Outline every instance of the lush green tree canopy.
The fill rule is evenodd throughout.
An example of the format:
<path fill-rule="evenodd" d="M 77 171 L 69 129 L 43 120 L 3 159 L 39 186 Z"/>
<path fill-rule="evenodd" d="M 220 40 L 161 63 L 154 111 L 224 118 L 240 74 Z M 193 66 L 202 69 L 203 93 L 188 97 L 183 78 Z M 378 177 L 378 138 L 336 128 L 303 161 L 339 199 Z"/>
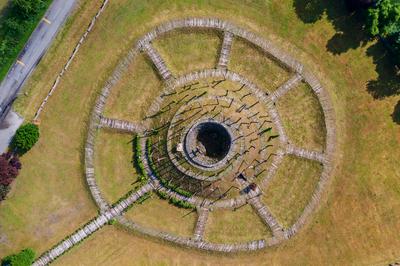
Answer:
<path fill-rule="evenodd" d="M 34 261 L 35 257 L 35 253 L 33 250 L 28 248 L 21 251 L 19 253 L 8 256 L 2 259 L 1 265 L 4 266 L 31 266 Z"/>
<path fill-rule="evenodd" d="M 12 0 L 12 2 L 13 6 L 20 15 L 25 16 L 25 17 L 38 12 L 43 2 L 42 0 Z"/>
<path fill-rule="evenodd" d="M 369 31 L 372 36 L 378 36 L 384 39 L 385 44 L 388 46 L 393 53 L 395 62 L 400 65 L 400 0 L 381 0 L 376 3 L 376 5 L 368 10 L 368 20 L 367 27 Z"/>
<path fill-rule="evenodd" d="M 400 1 L 390 0 L 382 0 L 377 3 L 376 7 L 368 9 L 368 24 L 370 33 L 374 36 L 379 35 L 385 37 L 389 37 L 395 34 L 400 34 Z"/>
<path fill-rule="evenodd" d="M 30 123 L 29 123 L 20 127 L 16 132 L 11 144 L 11 148 L 16 152 L 20 154 L 23 154 L 30 150 L 38 140 L 39 138 L 39 129 L 37 125 Z"/>

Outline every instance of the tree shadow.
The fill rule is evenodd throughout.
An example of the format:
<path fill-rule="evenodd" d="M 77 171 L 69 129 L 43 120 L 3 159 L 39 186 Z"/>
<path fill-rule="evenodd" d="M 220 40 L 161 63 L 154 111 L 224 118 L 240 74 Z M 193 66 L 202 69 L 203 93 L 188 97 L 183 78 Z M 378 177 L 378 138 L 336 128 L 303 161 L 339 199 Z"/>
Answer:
<path fill-rule="evenodd" d="M 394 122 L 400 125 L 400 102 L 399 100 L 396 106 L 395 105 L 394 112 L 392 114 L 392 118 Z"/>
<path fill-rule="evenodd" d="M 394 122 L 400 125 L 400 102 L 399 100 L 396 106 L 395 105 L 394 112 L 392 114 L 392 118 Z"/>
<path fill-rule="evenodd" d="M 340 54 L 346 52 L 350 49 L 355 49 L 366 44 L 370 39 L 369 35 L 365 32 L 363 21 L 364 13 L 362 12 L 350 12 L 347 7 L 344 1 L 331 1 L 309 0 L 294 0 L 294 7 L 297 15 L 303 22 L 308 24 L 317 22 L 319 20 L 324 16 L 331 22 L 336 32 L 336 33 L 328 42 L 326 47 L 328 51 L 334 54 Z"/>
<path fill-rule="evenodd" d="M 316 22 L 325 16 L 332 24 L 337 33 L 329 40 L 326 46 L 327 50 L 331 53 L 337 55 L 344 53 L 351 49 L 356 49 L 367 44 L 371 39 L 365 28 L 365 10 L 349 11 L 344 0 L 334 1 L 306 0 L 294 0 L 294 8 L 297 15 L 303 22 L 308 24 Z M 367 91 L 376 99 L 381 99 L 391 96 L 400 94 L 400 76 L 396 73 L 396 69 L 391 55 L 380 42 L 369 47 L 366 55 L 372 57 L 379 77 L 375 80 L 369 80 L 367 87 Z M 397 123 L 395 119 L 399 119 L 399 105 L 398 103 L 393 114 L 393 121 Z"/>
<path fill-rule="evenodd" d="M 377 44 L 369 47 L 367 51 L 367 55 L 373 58 L 373 61 L 376 67 L 376 71 L 378 74 L 378 78 L 375 80 L 370 80 L 367 85 L 367 89 L 370 94 L 376 99 L 383 99 L 383 98 L 400 94 L 400 76 L 396 72 L 392 58 L 391 54 L 385 49 L 382 44 L 378 43 Z"/>

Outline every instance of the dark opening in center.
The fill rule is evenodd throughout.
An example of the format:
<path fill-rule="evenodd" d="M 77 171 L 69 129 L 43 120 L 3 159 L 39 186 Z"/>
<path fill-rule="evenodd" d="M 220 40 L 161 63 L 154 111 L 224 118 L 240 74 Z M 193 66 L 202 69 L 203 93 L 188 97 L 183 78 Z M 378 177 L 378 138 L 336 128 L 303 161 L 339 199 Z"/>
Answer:
<path fill-rule="evenodd" d="M 217 123 L 210 122 L 206 122 L 199 125 L 199 128 L 197 137 L 197 141 L 200 142 L 205 149 L 205 155 L 212 158 L 218 159 L 222 159 L 226 156 L 230 149 L 231 143 L 231 138 L 229 134 L 225 128 L 221 125 Z"/>

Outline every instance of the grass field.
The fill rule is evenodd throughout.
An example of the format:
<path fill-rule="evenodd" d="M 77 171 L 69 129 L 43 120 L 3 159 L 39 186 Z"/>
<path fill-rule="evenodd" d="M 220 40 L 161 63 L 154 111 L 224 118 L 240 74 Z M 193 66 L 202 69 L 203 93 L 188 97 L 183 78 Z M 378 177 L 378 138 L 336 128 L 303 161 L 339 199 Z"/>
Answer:
<path fill-rule="evenodd" d="M 296 88 L 291 90 L 276 103 L 277 109 L 281 116 L 281 118 L 287 134 L 290 139 L 295 145 L 312 150 L 323 151 L 325 147 L 326 136 L 326 132 L 323 113 L 317 98 L 308 85 L 304 83 L 300 83 Z"/>
<path fill-rule="evenodd" d="M 98 185 L 103 192 L 106 200 L 111 203 L 115 202 L 133 188 L 133 184 L 137 179 L 137 175 L 132 162 L 133 157 L 132 144 L 132 136 L 125 134 L 119 134 L 105 130 L 99 132 L 97 149 L 95 161 L 96 179 Z"/>
<path fill-rule="evenodd" d="M 9 1 L 7 0 L 0 0 L 0 14 L 5 6 L 6 6 Z"/>
<path fill-rule="evenodd" d="M 0 257 L 29 246 L 41 253 L 83 224 L 96 214 L 96 208 L 86 187 L 82 170 L 83 146 L 90 109 L 97 94 L 119 59 L 143 33 L 163 21 L 173 18 L 192 16 L 216 16 L 233 21 L 270 39 L 299 59 L 317 75 L 332 97 L 337 117 L 338 148 L 334 179 L 325 201 L 308 226 L 293 239 L 275 248 L 254 253 L 229 256 L 205 253 L 178 247 L 127 232 L 115 226 L 107 226 L 57 261 L 54 265 L 107 265 L 111 264 L 130 265 L 134 264 L 149 265 L 171 264 L 178 265 L 230 264 L 247 265 L 255 264 L 302 265 L 383 265 L 400 258 L 398 233 L 400 229 L 400 171 L 398 165 L 400 138 L 400 130 L 390 116 L 398 99 L 394 96 L 376 101 L 367 91 L 367 82 L 378 78 L 376 62 L 366 54 L 370 44 L 339 54 L 333 54 L 327 50 L 327 43 L 336 33 L 334 26 L 324 15 L 317 23 L 305 24 L 299 19 L 290 0 L 252 1 L 254 2 L 221 0 L 211 1 L 156 1 L 114 0 L 107 8 L 44 111 L 41 121 L 41 139 L 32 151 L 22 158 L 23 170 L 15 183 L 9 199 L 0 204 Z M 41 63 L 26 87 L 27 96 L 21 96 L 16 103 L 17 110 L 30 119 L 77 41 L 100 4 L 96 1 L 82 1 L 80 6 Z M 153 92 L 138 98 L 140 109 L 130 106 L 115 111 L 129 118 L 141 112 Z M 269 81 L 258 67 L 259 62 L 254 62 L 253 78 L 265 83 Z M 343 5 L 337 1 L 325 4 L 343 16 Z M 244 60 L 231 62 L 232 69 L 252 70 L 250 66 L 241 66 Z M 135 90 L 125 92 L 128 98 L 138 96 Z M 175 63 L 176 71 L 182 71 L 182 61 Z M 191 44 L 188 36 L 180 48 Z M 383 47 L 376 46 L 375 52 L 383 54 Z M 213 61 L 214 49 L 206 52 Z M 110 196 L 117 194 L 111 186 Z M 166 46 L 175 44 L 167 42 Z"/>
<path fill-rule="evenodd" d="M 286 156 L 283 161 L 275 176 L 272 180 L 267 189 L 264 189 L 263 201 L 268 205 L 271 211 L 284 226 L 289 227 L 295 222 L 303 211 L 311 196 L 321 175 L 322 167 L 318 162 L 306 160 L 292 156 Z"/>
<path fill-rule="evenodd" d="M 232 243 L 240 241 L 249 241 L 257 239 L 263 239 L 272 235 L 269 229 L 264 225 L 262 221 L 255 213 L 250 205 L 246 205 L 234 211 L 228 210 L 217 210 L 213 212 L 210 212 L 205 234 L 205 239 L 212 242 L 220 242 Z"/>

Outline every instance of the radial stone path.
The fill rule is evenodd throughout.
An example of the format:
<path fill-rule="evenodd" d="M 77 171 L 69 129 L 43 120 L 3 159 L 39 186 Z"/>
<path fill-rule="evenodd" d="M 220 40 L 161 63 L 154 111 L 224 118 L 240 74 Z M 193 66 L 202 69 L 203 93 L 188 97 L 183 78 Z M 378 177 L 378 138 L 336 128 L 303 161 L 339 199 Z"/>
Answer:
<path fill-rule="evenodd" d="M 85 150 L 86 179 L 92 195 L 100 210 L 100 215 L 68 238 L 41 256 L 33 265 L 46 265 L 115 217 L 123 225 L 138 232 L 188 247 L 223 252 L 251 251 L 278 244 L 290 238 L 297 233 L 317 206 L 329 179 L 335 147 L 335 128 L 334 113 L 328 95 L 315 77 L 298 62 L 265 39 L 225 21 L 214 18 L 190 18 L 166 22 L 143 36 L 120 63 L 104 87 L 92 111 Z M 97 130 L 105 128 L 128 134 L 137 134 L 141 151 L 140 160 L 149 178 L 147 184 L 114 205 L 106 201 L 96 182 L 94 160 Z M 287 228 L 282 225 L 270 210 L 261 200 L 262 188 L 268 185 L 287 154 L 319 162 L 324 167 L 317 185 L 304 210 L 295 223 Z M 142 121 L 126 121 L 102 116 L 111 89 L 117 84 L 138 53 L 145 53 L 153 63 L 165 85 L 164 91 L 155 99 Z M 214 30 L 221 32 L 223 37 L 218 64 L 212 69 L 205 69 L 176 77 L 151 42 L 170 31 L 185 28 Z M 326 129 L 326 141 L 323 152 L 309 150 L 295 146 L 286 134 L 275 104 L 301 82 L 307 83 L 316 95 L 322 108 Z M 191 238 L 140 226 L 123 215 L 124 211 L 142 196 L 151 191 L 161 193 L 195 208 L 198 218 Z M 211 243 L 203 240 L 209 213 L 217 209 L 227 209 L 234 210 L 246 204 L 250 205 L 272 233 L 272 237 L 237 243 Z M 284 66 L 293 76 L 272 93 L 260 88 L 244 76 L 229 69 L 232 45 L 239 37 L 260 49 L 278 64 Z"/>

